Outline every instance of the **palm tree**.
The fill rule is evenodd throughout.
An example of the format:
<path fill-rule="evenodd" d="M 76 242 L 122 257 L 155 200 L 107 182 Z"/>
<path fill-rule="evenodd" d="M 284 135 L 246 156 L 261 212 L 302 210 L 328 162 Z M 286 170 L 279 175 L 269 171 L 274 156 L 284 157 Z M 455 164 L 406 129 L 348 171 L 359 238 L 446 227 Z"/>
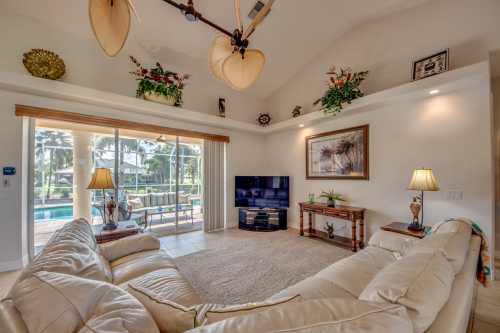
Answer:
<path fill-rule="evenodd" d="M 45 130 L 38 130 L 35 136 L 36 143 L 35 157 L 40 160 L 43 161 L 45 157 L 45 150 L 49 150 L 49 162 L 46 174 L 46 178 L 42 182 L 48 184 L 46 192 L 46 198 L 50 199 L 53 175 L 54 171 L 67 167 L 72 164 L 73 156 L 71 136 L 69 133 L 61 131 Z M 63 149 L 65 148 L 71 148 L 69 149 Z"/>

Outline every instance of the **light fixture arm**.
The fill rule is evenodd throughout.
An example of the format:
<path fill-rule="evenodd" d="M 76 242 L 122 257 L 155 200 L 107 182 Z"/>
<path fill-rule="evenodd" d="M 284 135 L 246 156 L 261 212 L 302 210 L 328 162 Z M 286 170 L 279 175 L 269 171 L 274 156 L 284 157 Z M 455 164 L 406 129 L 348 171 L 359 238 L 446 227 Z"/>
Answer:
<path fill-rule="evenodd" d="M 209 20 L 203 17 L 203 16 L 200 12 L 196 11 L 192 5 L 192 1 L 191 4 L 185 5 L 181 3 L 176 3 L 175 1 L 171 0 L 162 0 L 165 2 L 178 9 L 183 13 L 187 12 L 185 11 L 190 11 L 195 15 L 198 20 L 221 32 L 226 35 L 232 38 L 233 34 L 227 30 L 223 28 Z"/>

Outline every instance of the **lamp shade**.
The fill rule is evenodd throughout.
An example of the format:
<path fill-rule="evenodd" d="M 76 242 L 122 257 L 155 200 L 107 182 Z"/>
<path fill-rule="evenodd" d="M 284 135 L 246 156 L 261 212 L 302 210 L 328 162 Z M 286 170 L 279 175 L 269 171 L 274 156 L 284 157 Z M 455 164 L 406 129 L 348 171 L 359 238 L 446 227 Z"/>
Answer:
<path fill-rule="evenodd" d="M 436 179 L 433 174 L 432 169 L 422 168 L 420 169 L 416 169 L 414 170 L 412 178 L 408 187 L 408 190 L 427 191 L 439 191 L 439 186 Z"/>
<path fill-rule="evenodd" d="M 91 180 L 87 188 L 88 189 L 113 189 L 115 188 L 112 177 L 111 170 L 106 168 L 96 168 Z"/>

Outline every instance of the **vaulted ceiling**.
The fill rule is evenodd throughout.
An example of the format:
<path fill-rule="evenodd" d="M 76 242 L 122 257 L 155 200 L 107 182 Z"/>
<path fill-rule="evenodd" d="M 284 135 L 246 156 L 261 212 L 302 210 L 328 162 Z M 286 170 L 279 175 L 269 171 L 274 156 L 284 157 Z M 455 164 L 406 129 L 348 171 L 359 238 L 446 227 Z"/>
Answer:
<path fill-rule="evenodd" d="M 255 85 L 248 90 L 249 94 L 262 99 L 267 97 L 286 82 L 324 49 L 330 46 L 335 38 L 363 23 L 400 10 L 411 8 L 429 0 L 349 0 L 276 0 L 271 13 L 251 38 L 251 47 L 259 48 L 265 53 L 267 61 L 264 71 Z M 156 59 L 163 63 L 179 63 L 186 68 L 190 66 L 206 66 L 208 49 L 214 37 L 218 32 L 202 24 L 189 22 L 174 8 L 166 4 L 161 0 L 134 0 L 141 22 L 134 19 L 131 38 L 145 48 Z M 2 0 L 2 5 L 23 15 L 30 16 L 40 21 L 72 33 L 94 38 L 88 22 L 87 1 L 49 0 Z M 233 0 L 194 0 L 196 8 L 205 16 L 230 31 L 235 28 Z M 245 24 L 250 23 L 247 15 L 257 0 L 241 0 L 242 14 L 245 18 Z"/>

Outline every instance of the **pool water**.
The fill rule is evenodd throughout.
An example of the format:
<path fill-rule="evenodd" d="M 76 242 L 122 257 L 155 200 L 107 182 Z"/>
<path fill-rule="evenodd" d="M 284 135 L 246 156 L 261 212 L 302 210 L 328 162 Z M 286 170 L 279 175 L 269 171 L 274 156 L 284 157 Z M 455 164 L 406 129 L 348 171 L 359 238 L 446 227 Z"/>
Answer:
<path fill-rule="evenodd" d="M 35 217 L 35 221 L 44 220 L 73 220 L 73 205 L 66 205 L 62 206 L 44 207 L 36 208 L 34 213 Z M 92 214 L 95 218 L 100 216 L 99 210 L 93 206 L 92 210 Z"/>

